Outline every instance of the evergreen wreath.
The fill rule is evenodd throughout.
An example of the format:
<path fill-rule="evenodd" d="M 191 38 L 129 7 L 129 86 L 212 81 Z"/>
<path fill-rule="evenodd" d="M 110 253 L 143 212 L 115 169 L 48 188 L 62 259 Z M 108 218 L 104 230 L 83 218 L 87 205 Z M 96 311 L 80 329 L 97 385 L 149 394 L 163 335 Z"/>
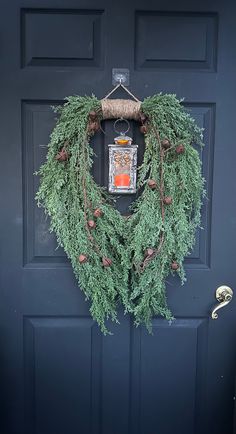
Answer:
<path fill-rule="evenodd" d="M 93 151 L 90 145 L 90 137 L 99 129 L 102 118 L 101 101 L 94 97 L 73 96 L 66 98 L 65 104 L 54 109 L 60 116 L 51 135 L 46 162 L 41 167 L 38 173 L 41 177 L 41 183 L 36 196 L 39 206 L 43 206 L 50 217 L 50 230 L 55 232 L 59 246 L 63 247 L 71 263 L 78 283 L 91 303 L 90 311 L 92 316 L 98 323 L 103 333 L 107 334 L 106 320 L 110 318 L 117 322 L 117 306 L 121 301 L 125 311 L 134 315 L 135 324 L 145 323 L 150 331 L 152 316 L 160 314 L 167 319 L 173 318 L 166 301 L 165 281 L 169 273 L 177 273 L 184 283 L 185 277 L 183 266 L 184 259 L 194 245 L 196 228 L 200 226 L 200 212 L 204 188 L 204 180 L 201 173 L 201 163 L 198 153 L 193 144 L 202 145 L 202 131 L 186 111 L 175 95 L 165 95 L 159 94 L 147 98 L 141 103 L 140 120 L 142 124 L 140 128 L 145 135 L 145 151 L 142 165 L 138 169 L 138 188 L 141 194 L 132 206 L 132 214 L 128 218 L 121 215 L 115 208 L 105 189 L 96 184 L 90 172 L 93 162 Z"/>

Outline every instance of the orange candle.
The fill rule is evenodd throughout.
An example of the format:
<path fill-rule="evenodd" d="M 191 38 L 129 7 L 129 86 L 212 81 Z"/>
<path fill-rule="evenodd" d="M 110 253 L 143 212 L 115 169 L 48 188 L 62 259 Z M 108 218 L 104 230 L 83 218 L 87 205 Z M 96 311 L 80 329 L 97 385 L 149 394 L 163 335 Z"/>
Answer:
<path fill-rule="evenodd" d="M 121 173 L 121 174 L 115 176 L 114 179 L 114 183 L 116 187 L 129 187 L 130 185 L 130 177 L 129 175 L 125 173 Z"/>
<path fill-rule="evenodd" d="M 126 145 L 130 142 L 129 141 L 128 139 L 118 139 L 116 142 L 117 144 L 122 145 Z"/>

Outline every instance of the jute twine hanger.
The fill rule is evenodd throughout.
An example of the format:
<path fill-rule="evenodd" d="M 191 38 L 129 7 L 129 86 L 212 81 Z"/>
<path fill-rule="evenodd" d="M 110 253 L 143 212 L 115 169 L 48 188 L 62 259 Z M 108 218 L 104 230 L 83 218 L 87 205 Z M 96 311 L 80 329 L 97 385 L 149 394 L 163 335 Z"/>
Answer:
<path fill-rule="evenodd" d="M 140 116 L 141 101 L 130 91 L 124 86 L 121 81 L 101 100 L 103 119 L 108 119 L 121 118 L 128 119 L 139 120 Z M 118 88 L 122 88 L 126 93 L 134 99 L 134 101 L 129 99 L 108 99 Z"/>

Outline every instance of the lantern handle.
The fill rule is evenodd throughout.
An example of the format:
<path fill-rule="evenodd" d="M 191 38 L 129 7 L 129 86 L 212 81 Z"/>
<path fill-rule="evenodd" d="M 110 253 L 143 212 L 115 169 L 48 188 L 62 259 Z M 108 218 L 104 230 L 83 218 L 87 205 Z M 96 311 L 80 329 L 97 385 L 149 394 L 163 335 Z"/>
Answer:
<path fill-rule="evenodd" d="M 108 99 L 117 89 L 121 87 L 125 92 L 129 94 L 129 96 L 131 96 L 136 102 L 140 102 L 140 100 L 130 91 L 129 90 L 127 87 L 122 84 L 122 80 L 120 77 L 119 82 L 115 87 L 115 88 L 110 91 L 103 99 Z"/>
<path fill-rule="evenodd" d="M 114 130 L 117 134 L 125 135 L 130 129 L 130 124 L 127 119 L 126 119 L 122 117 L 120 118 L 119 118 L 115 121 L 113 126 Z M 125 122 L 127 125 L 127 129 L 125 131 L 121 132 L 116 129 L 116 126 L 118 122 Z"/>

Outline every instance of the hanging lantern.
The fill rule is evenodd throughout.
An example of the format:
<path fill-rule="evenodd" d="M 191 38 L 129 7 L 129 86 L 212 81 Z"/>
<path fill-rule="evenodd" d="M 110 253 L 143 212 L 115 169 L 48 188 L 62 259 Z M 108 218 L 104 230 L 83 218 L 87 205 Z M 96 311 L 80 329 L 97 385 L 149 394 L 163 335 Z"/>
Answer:
<path fill-rule="evenodd" d="M 137 150 L 138 146 L 132 144 L 132 138 L 126 135 L 129 129 L 129 124 L 127 120 L 123 119 L 119 119 L 115 122 L 114 127 L 115 131 L 118 132 L 115 128 L 116 128 L 117 122 L 125 121 L 128 125 L 128 129 L 124 132 L 119 132 L 120 135 L 114 139 L 115 144 L 109 144 L 109 193 L 136 193 L 136 183 L 137 161 Z"/>

